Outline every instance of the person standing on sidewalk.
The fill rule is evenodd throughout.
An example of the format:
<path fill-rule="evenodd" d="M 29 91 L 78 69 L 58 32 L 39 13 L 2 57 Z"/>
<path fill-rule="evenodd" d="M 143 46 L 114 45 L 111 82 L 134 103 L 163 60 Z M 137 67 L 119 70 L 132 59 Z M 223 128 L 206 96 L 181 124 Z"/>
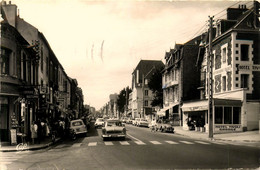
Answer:
<path fill-rule="evenodd" d="M 38 127 L 36 123 L 35 122 L 34 120 L 33 123 L 31 125 L 31 132 L 32 144 L 36 143 L 35 142 L 35 139 L 37 139 L 37 133 Z"/>
<path fill-rule="evenodd" d="M 40 119 L 38 119 L 37 124 L 38 128 L 37 132 L 38 138 L 38 142 L 40 145 L 40 143 L 42 139 L 42 128 Z"/>

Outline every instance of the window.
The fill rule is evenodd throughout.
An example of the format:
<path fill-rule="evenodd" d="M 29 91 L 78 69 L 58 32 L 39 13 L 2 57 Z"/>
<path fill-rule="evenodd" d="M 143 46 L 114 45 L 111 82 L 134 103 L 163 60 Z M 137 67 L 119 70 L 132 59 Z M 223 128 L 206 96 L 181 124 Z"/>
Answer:
<path fill-rule="evenodd" d="M 222 106 L 215 106 L 215 124 L 241 124 L 241 107 Z"/>
<path fill-rule="evenodd" d="M 224 107 L 224 124 L 232 124 L 232 107 Z"/>
<path fill-rule="evenodd" d="M 241 88 L 249 88 L 249 82 L 248 84 L 249 79 L 249 75 L 247 74 L 241 74 Z"/>
<path fill-rule="evenodd" d="M 223 48 L 222 51 L 222 60 L 224 64 L 226 61 L 226 48 Z"/>
<path fill-rule="evenodd" d="M 222 79 L 222 90 L 225 91 L 226 91 L 226 76 L 223 76 Z"/>
<path fill-rule="evenodd" d="M 148 106 L 148 100 L 145 100 L 145 106 Z"/>
<path fill-rule="evenodd" d="M 240 124 L 241 122 L 241 108 L 239 107 L 233 107 L 233 124 Z"/>
<path fill-rule="evenodd" d="M 222 124 L 223 120 L 223 108 L 221 107 L 215 107 L 215 124 Z"/>
<path fill-rule="evenodd" d="M 9 50 L 5 49 L 1 49 L 1 53 L 0 54 L 1 54 L 0 59 L 0 73 L 3 74 L 9 74 L 9 60 L 10 54 L 11 52 Z"/>
<path fill-rule="evenodd" d="M 27 71 L 26 62 L 26 56 L 24 52 L 23 55 L 23 59 L 22 57 L 23 67 L 23 80 L 26 80 L 26 77 L 27 73 L 26 75 Z"/>
<path fill-rule="evenodd" d="M 41 57 L 40 55 L 41 59 L 41 72 L 43 72 L 43 56 L 44 58 L 43 53 L 43 47 L 41 47 Z"/>
<path fill-rule="evenodd" d="M 145 96 L 148 96 L 148 90 L 145 90 Z"/>
<path fill-rule="evenodd" d="M 249 59 L 249 45 L 241 44 L 241 61 L 248 61 Z"/>

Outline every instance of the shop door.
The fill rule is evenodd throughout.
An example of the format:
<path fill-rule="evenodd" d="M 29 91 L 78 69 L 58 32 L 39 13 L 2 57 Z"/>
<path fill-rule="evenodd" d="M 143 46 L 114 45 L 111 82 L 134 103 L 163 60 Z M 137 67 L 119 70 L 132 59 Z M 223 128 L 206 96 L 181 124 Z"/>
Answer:
<path fill-rule="evenodd" d="M 1 141 L 8 141 L 9 132 L 8 125 L 9 120 L 8 119 L 8 104 L 1 104 L 0 107 L 0 135 Z"/>

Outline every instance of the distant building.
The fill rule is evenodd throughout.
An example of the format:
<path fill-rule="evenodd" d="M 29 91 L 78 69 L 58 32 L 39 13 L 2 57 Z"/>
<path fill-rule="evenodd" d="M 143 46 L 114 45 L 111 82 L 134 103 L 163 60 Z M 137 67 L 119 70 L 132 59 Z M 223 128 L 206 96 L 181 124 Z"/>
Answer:
<path fill-rule="evenodd" d="M 157 69 L 163 68 L 164 66 L 163 62 L 159 60 L 141 60 L 138 64 L 134 70 L 132 74 L 132 94 L 131 92 L 132 100 L 132 118 L 139 118 L 151 117 L 154 111 L 154 109 L 151 105 L 151 104 L 153 97 L 152 91 L 149 89 L 148 85 L 148 81 L 153 72 Z"/>
<path fill-rule="evenodd" d="M 115 92 L 115 94 L 111 94 L 109 95 L 108 110 L 108 116 L 112 118 L 113 117 L 118 117 L 117 113 L 118 115 L 117 100 L 118 96 Z"/>

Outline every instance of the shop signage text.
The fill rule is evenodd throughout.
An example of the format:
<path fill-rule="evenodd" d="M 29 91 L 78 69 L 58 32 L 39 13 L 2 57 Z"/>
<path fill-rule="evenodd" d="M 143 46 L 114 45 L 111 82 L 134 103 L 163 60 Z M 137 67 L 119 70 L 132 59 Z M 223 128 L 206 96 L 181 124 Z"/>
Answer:
<path fill-rule="evenodd" d="M 240 125 L 215 125 L 215 132 L 229 132 L 242 131 L 242 126 Z"/>
<path fill-rule="evenodd" d="M 260 71 L 260 65 L 238 65 L 238 70 L 245 71 Z"/>

